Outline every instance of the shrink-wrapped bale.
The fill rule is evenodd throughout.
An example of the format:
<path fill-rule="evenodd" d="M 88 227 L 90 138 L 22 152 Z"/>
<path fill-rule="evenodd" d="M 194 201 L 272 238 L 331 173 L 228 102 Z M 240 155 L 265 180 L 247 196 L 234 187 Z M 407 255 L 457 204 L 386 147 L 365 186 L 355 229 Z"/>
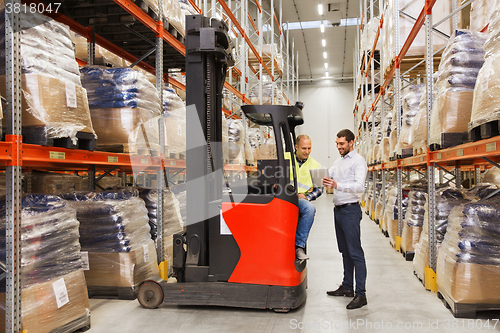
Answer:
<path fill-rule="evenodd" d="M 21 242 L 20 270 L 21 304 L 21 319 L 22 329 L 32 332 L 43 333 L 55 331 L 66 326 L 68 330 L 75 330 L 90 324 L 89 303 L 85 280 L 82 267 L 79 239 L 79 223 L 77 219 L 75 210 L 59 197 L 51 195 L 35 194 L 29 194 L 22 199 L 21 224 L 20 234 Z M 3 246 L 0 250 L 0 261 L 6 262 L 5 236 L 6 218 L 5 209 L 5 198 L 0 202 L 0 239 Z"/>
<path fill-rule="evenodd" d="M 500 3 L 496 0 L 493 14 L 491 16 L 491 20 L 488 26 L 488 38 L 485 44 L 485 50 L 486 54 L 484 64 L 479 73 L 476 86 L 474 92 L 474 97 L 471 117 L 469 125 L 469 131 L 483 124 L 500 119 L 500 108 L 498 107 L 500 99 L 500 17 Z"/>
<path fill-rule="evenodd" d="M 495 2 L 490 0 L 476 0 L 471 3 L 470 18 L 470 29 L 474 31 L 481 31 L 487 26 L 490 21 L 491 16 L 494 8 Z"/>
<path fill-rule="evenodd" d="M 445 188 L 436 191 L 435 208 L 435 223 L 436 247 L 439 249 L 446 233 L 450 211 L 455 207 L 465 203 L 469 201 L 463 192 L 457 189 Z M 429 203 L 426 199 L 423 228 L 421 233 L 419 242 L 415 246 L 415 256 L 413 262 L 413 267 L 416 274 L 423 282 L 424 278 L 425 267 L 429 265 L 429 234 L 428 207 Z"/>
<path fill-rule="evenodd" d="M 467 125 L 470 120 L 472 107 L 473 93 L 479 71 L 484 62 L 484 48 L 485 38 L 484 34 L 479 33 L 466 30 L 456 30 L 443 53 L 439 69 L 436 85 L 436 93 L 431 117 L 430 140 L 430 144 L 436 143 L 441 145 L 441 133 L 460 133 L 469 131 Z"/>
<path fill-rule="evenodd" d="M 405 220 L 403 225 L 401 245 L 401 250 L 404 252 L 414 252 L 414 246 L 418 243 L 422 229 L 424 220 L 427 187 L 412 187 L 408 195 L 408 208 L 405 216 Z"/>
<path fill-rule="evenodd" d="M 500 303 L 500 289 L 497 284 L 500 277 L 500 226 L 498 222 L 500 217 L 500 198 L 496 196 L 485 201 L 465 204 L 455 207 L 450 214 L 448 230 L 438 254 L 437 263 L 437 278 L 438 290 L 456 303 L 477 304 L 489 304 L 496 309 Z"/>
<path fill-rule="evenodd" d="M 83 87 L 87 88 L 92 120 L 98 137 L 97 145 L 105 149 L 111 146 L 123 146 L 126 152 L 135 152 L 139 149 L 146 149 L 159 152 L 158 120 L 161 113 L 161 105 L 155 88 L 142 73 L 133 70 L 129 68 L 108 68 L 96 66 L 86 66 L 81 69 Z"/>
<path fill-rule="evenodd" d="M 165 127 L 165 147 L 168 157 L 175 158 L 180 158 L 186 155 L 186 104 L 172 89 L 168 88 L 163 90 L 163 104 Z"/>
<path fill-rule="evenodd" d="M 402 107 L 403 111 L 402 116 L 402 121 L 400 134 L 396 149 L 398 154 L 402 156 L 402 149 L 407 149 L 412 148 L 412 140 L 411 133 L 412 135 L 411 129 L 415 120 L 415 118 L 419 112 L 419 106 L 422 94 L 424 93 L 426 87 L 424 84 L 410 86 L 404 89 L 402 93 Z"/>
<path fill-rule="evenodd" d="M 98 193 L 88 192 L 77 192 L 63 195 L 77 211 L 77 217 L 80 222 L 80 241 L 83 251 L 88 251 L 89 267 L 85 272 L 88 287 L 104 287 L 114 291 L 118 286 L 133 290 L 146 279 L 158 273 L 155 245 L 150 236 L 150 228 L 148 222 L 148 213 L 144 201 L 140 199 L 136 189 L 123 189 Z"/>
<path fill-rule="evenodd" d="M 40 14 L 28 11 L 21 15 L 19 31 L 20 42 L 21 84 L 21 111 L 24 142 L 47 145 L 52 139 L 69 138 L 76 144 L 77 140 L 77 132 L 84 132 L 94 134 L 91 122 L 86 92 L 81 83 L 73 45 L 73 37 L 68 26 Z M 2 96 L 6 96 L 5 72 L 5 52 L 1 52 L 0 57 L 0 92 Z M 2 9 L 0 13 L 0 33 L 5 36 L 5 13 Z M 5 39 L 1 39 L 0 44 L 0 49 L 5 49 Z"/>

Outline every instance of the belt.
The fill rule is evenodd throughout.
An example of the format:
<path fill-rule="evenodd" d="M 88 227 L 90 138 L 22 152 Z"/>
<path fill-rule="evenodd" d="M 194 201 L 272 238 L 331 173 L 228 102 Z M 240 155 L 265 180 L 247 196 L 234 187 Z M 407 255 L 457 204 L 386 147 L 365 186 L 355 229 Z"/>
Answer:
<path fill-rule="evenodd" d="M 336 205 L 335 208 L 340 209 L 344 208 L 351 205 L 359 205 L 359 203 L 357 202 L 353 203 L 348 203 L 341 205 Z"/>

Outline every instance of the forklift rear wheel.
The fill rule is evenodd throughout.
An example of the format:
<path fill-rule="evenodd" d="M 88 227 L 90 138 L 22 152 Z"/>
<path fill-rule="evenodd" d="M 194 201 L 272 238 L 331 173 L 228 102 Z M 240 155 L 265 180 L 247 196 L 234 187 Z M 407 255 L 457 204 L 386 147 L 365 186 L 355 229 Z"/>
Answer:
<path fill-rule="evenodd" d="M 139 302 L 144 308 L 153 309 L 157 308 L 158 306 L 162 304 L 164 297 L 163 290 L 161 286 L 157 282 L 151 281 L 145 281 L 140 287 L 137 294 L 137 298 Z"/>
<path fill-rule="evenodd" d="M 287 313 L 291 310 L 288 308 L 277 308 L 273 309 L 275 311 L 273 312 L 280 313 Z"/>

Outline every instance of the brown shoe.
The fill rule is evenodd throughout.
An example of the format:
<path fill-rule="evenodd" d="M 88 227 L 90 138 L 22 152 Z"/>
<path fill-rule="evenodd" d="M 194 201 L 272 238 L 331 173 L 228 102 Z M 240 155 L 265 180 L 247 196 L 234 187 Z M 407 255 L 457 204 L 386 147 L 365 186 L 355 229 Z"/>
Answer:
<path fill-rule="evenodd" d="M 363 296 L 357 295 L 355 295 L 355 296 L 351 302 L 345 307 L 348 309 L 357 309 L 367 305 L 367 298 Z"/>
<path fill-rule="evenodd" d="M 306 254 L 304 249 L 305 248 L 297 247 L 295 251 L 296 257 L 297 259 L 302 260 L 308 260 L 309 258 Z"/>

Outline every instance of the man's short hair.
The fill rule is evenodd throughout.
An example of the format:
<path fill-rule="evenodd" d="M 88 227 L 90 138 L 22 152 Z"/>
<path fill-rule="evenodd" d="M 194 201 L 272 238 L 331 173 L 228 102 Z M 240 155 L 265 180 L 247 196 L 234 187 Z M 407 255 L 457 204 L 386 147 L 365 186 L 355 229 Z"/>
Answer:
<path fill-rule="evenodd" d="M 337 133 L 337 136 L 338 138 L 345 137 L 347 142 L 354 141 L 355 137 L 355 136 L 352 131 L 351 131 L 348 129 L 343 129 Z"/>
<path fill-rule="evenodd" d="M 302 139 L 308 140 L 311 140 L 309 136 L 304 134 L 297 136 L 296 141 L 296 145 L 300 145 L 299 144 Z"/>

